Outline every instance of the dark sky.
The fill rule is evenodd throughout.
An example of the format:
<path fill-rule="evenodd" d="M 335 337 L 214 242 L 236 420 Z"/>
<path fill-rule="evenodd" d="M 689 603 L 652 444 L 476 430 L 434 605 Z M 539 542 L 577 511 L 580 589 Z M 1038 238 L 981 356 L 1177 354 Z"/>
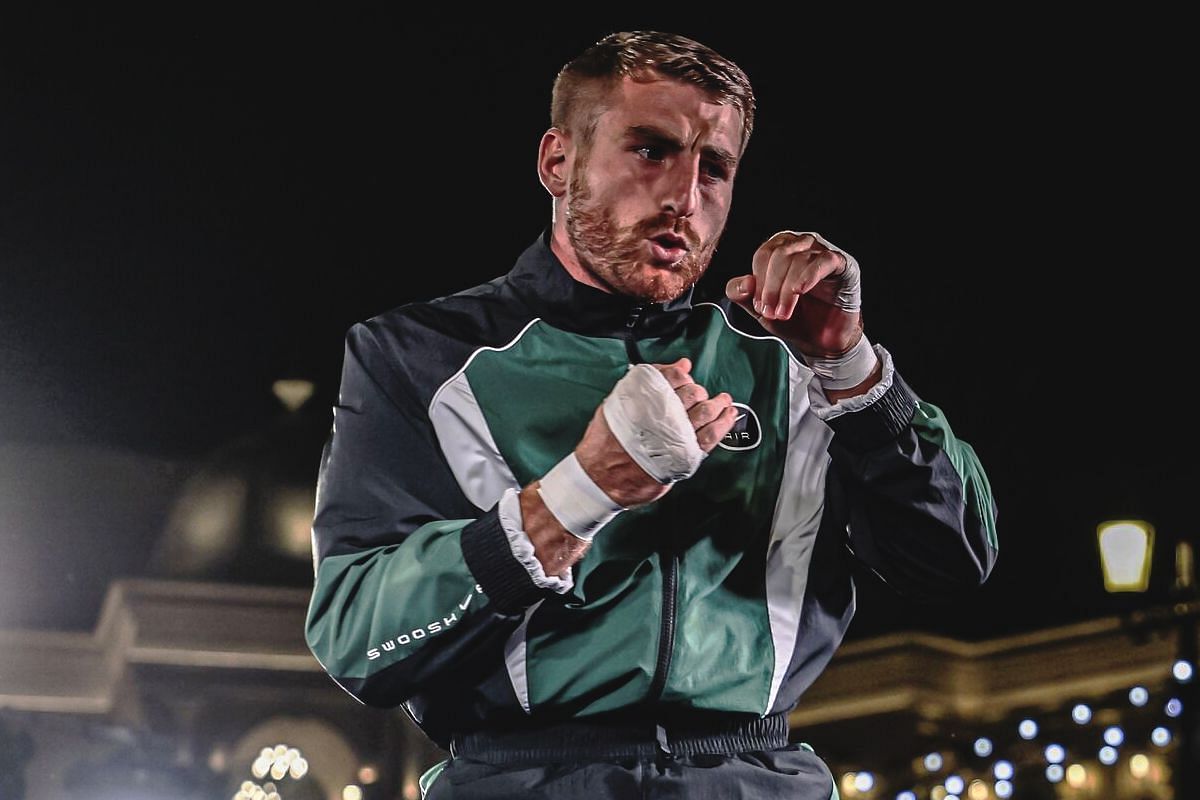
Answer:
<path fill-rule="evenodd" d="M 311 378 L 326 409 L 336 389 L 344 332 L 352 323 L 409 301 L 450 293 L 503 273 L 548 220 L 549 199 L 535 178 L 534 159 L 556 69 L 585 46 L 613 30 L 656 27 L 691 35 L 740 63 L 756 87 L 759 121 L 739 173 L 728 229 L 702 289 L 747 271 L 754 247 L 778 229 L 815 229 L 856 255 L 863 267 L 865 326 L 923 398 L 940 406 L 988 469 L 1000 510 L 1001 559 L 991 582 L 974 597 L 934 609 L 911 606 L 864 580 L 853 636 L 911 627 L 978 639 L 1107 613 L 1119 607 L 1100 588 L 1093 527 L 1104 518 L 1133 515 L 1154 521 L 1162 541 L 1196 534 L 1190 506 L 1196 490 L 1190 328 L 1193 257 L 1184 247 L 1184 162 L 1182 57 L 1152 24 L 1096 21 L 1060 29 L 1013 20 L 874 23 L 870 31 L 798 17 L 693 21 L 684 15 L 527 24 L 499 18 L 413 22 L 398 10 L 271 18 L 166 17 L 133 21 L 97 15 L 0 25 L 0 455 L 1 497 L 25 496 L 23 516 L 0 531 L 0 582 L 9 586 L 0 624 L 90 627 L 108 579 L 140 570 L 170 497 L 134 504 L 103 487 L 122 482 L 110 469 L 89 479 L 89 452 L 159 465 L 155 487 L 169 487 L 216 445 L 260 428 L 278 412 L 269 384 L 285 375 Z M 33 452 L 52 462 L 35 487 L 16 457 Z M 95 521 L 88 529 L 57 524 L 69 511 Z"/>

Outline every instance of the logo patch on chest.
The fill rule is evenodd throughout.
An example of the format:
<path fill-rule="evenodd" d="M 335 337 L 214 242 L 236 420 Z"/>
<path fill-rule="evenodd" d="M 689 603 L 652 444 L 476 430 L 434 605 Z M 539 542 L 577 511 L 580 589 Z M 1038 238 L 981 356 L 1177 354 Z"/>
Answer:
<path fill-rule="evenodd" d="M 732 404 L 738 411 L 738 417 L 733 427 L 718 444 L 722 448 L 734 451 L 741 451 L 755 448 L 761 443 L 762 433 L 758 418 L 754 411 L 746 404 L 736 402 Z"/>

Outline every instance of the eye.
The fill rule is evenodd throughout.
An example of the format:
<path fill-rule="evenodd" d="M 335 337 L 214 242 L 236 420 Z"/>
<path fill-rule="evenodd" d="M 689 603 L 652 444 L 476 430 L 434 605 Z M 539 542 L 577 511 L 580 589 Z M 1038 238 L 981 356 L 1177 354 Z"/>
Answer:
<path fill-rule="evenodd" d="M 661 146 L 653 145 L 642 145 L 635 148 L 634 152 L 640 154 L 644 153 L 643 158 L 650 161 L 662 161 L 665 156 L 665 150 Z"/>
<path fill-rule="evenodd" d="M 715 181 L 725 181 L 728 177 L 728 173 L 726 169 L 717 162 L 706 162 L 703 166 L 708 176 Z"/>

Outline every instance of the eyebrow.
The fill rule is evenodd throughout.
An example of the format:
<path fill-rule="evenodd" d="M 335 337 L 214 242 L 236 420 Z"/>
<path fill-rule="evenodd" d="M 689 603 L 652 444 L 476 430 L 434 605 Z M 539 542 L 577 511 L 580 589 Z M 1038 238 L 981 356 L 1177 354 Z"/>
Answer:
<path fill-rule="evenodd" d="M 626 137 L 647 140 L 664 147 L 674 152 L 681 152 L 685 147 L 684 142 L 661 129 L 648 125 L 635 125 L 627 128 L 625 132 Z M 737 165 L 737 158 L 723 148 L 712 145 L 706 145 L 700 149 L 704 155 L 720 164 L 725 168 L 732 172 Z"/>

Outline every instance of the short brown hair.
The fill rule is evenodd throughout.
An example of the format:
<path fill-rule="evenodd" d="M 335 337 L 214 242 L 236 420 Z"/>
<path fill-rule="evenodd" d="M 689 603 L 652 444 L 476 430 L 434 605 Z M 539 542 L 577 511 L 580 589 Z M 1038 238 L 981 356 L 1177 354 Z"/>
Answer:
<path fill-rule="evenodd" d="M 747 76 L 737 65 L 702 44 L 680 35 L 650 31 L 613 33 L 597 42 L 559 70 L 552 89 L 551 124 L 578 137 L 585 150 L 589 147 L 609 92 L 623 76 L 638 81 L 647 81 L 664 76 L 694 84 L 709 92 L 719 103 L 733 105 L 741 111 L 743 124 L 741 152 L 745 151 L 754 124 L 755 98 Z"/>

